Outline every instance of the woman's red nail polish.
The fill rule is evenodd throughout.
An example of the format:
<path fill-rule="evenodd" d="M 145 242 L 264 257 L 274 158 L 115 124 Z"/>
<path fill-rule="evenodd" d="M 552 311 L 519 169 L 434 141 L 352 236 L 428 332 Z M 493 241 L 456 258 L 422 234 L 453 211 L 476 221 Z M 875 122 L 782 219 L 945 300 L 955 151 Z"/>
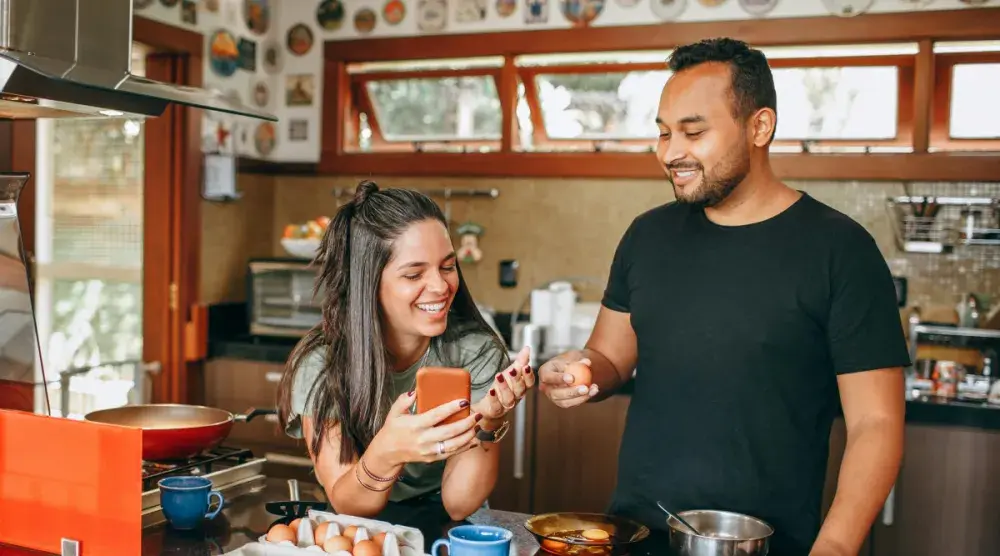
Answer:
<path fill-rule="evenodd" d="M 414 390 L 410 390 L 412 391 L 409 391 L 408 395 L 412 397 L 414 395 L 415 391 Z"/>
<path fill-rule="evenodd" d="M 503 374 L 501 374 L 497 376 L 497 378 L 498 382 L 503 383 L 505 380 Z"/>
<path fill-rule="evenodd" d="M 479 414 L 478 413 L 475 417 L 475 421 L 478 422 L 483 418 L 483 415 Z"/>
<path fill-rule="evenodd" d="M 517 374 L 517 370 L 515 369 L 513 369 L 509 371 L 510 376 L 515 377 Z"/>
<path fill-rule="evenodd" d="M 530 367 L 526 367 L 524 370 L 524 372 L 526 375 L 530 375 L 531 373 L 532 372 Z"/>
<path fill-rule="evenodd" d="M 492 396 L 496 396 L 496 392 L 495 389 L 491 389 L 489 392 L 490 395 Z"/>

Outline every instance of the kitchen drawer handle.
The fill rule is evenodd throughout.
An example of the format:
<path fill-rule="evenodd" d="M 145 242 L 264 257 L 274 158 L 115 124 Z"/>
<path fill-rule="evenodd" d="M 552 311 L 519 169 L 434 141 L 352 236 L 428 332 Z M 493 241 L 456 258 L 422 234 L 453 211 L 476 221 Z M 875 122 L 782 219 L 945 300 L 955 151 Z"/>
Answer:
<path fill-rule="evenodd" d="M 278 423 L 278 415 L 274 414 L 268 414 L 263 417 L 265 421 L 269 422 L 270 423 Z"/>
<path fill-rule="evenodd" d="M 282 376 L 281 372 L 274 371 L 270 371 L 265 374 L 265 380 L 268 382 L 276 383 L 280 382 Z"/>
<path fill-rule="evenodd" d="M 883 508 L 882 517 L 882 521 L 885 526 L 892 526 L 894 522 L 894 508 L 895 488 L 894 484 L 893 487 L 888 495 Z"/>
<path fill-rule="evenodd" d="M 526 408 L 526 402 L 522 399 L 515 409 L 514 432 L 514 450 L 513 477 L 521 480 L 524 476 L 524 463 Z"/>
<path fill-rule="evenodd" d="M 313 468 L 313 463 L 311 459 L 307 457 L 295 456 L 280 453 L 268 452 L 265 455 L 265 459 L 270 462 L 298 467 Z"/>

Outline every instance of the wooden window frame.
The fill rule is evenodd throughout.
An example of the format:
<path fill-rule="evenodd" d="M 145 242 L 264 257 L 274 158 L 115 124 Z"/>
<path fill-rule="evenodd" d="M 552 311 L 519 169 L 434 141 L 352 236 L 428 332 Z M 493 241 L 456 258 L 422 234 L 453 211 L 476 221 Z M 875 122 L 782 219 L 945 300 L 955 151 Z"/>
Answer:
<path fill-rule="evenodd" d="M 930 147 L 944 151 L 978 151 L 996 154 L 1000 151 L 1000 138 L 992 139 L 958 139 L 950 137 L 951 102 L 953 79 L 953 70 L 956 65 L 975 64 L 1000 63 L 1000 52 L 976 52 L 972 53 L 942 53 L 933 55 L 934 75 L 932 112 L 930 130 Z"/>
<path fill-rule="evenodd" d="M 403 140 L 386 139 L 378 120 L 374 104 L 367 89 L 367 84 L 376 81 L 415 79 L 431 79 L 449 77 L 491 77 L 499 94 L 501 68 L 496 68 L 450 69 L 422 70 L 378 71 L 349 74 L 350 90 L 349 104 L 350 114 L 349 124 L 351 141 L 345 141 L 345 152 L 355 153 L 374 154 L 392 152 L 416 153 L 422 150 L 436 152 L 453 144 L 457 144 L 471 151 L 476 151 L 484 147 L 497 151 L 501 150 L 503 133 L 495 140 L 467 140 L 463 139 L 449 140 L 421 139 Z M 370 150 L 362 151 L 357 145 L 357 137 L 360 132 L 360 117 L 362 112 L 368 115 L 368 124 L 372 133 Z"/>
<path fill-rule="evenodd" d="M 825 180 L 916 180 L 971 181 L 994 180 L 1000 173 L 1000 156 L 986 152 L 929 152 L 936 73 L 932 48 L 934 42 L 987 40 L 1000 35 L 1000 8 L 975 9 L 866 15 L 859 18 L 820 17 L 758 20 L 749 25 L 744 21 L 703 22 L 629 26 L 330 41 L 326 42 L 324 72 L 323 139 L 318 172 L 324 174 L 497 177 L 561 177 L 662 179 L 662 171 L 650 153 L 612 152 L 541 152 L 516 150 L 517 130 L 515 112 L 520 68 L 514 67 L 511 59 L 517 55 L 594 52 L 666 50 L 710 36 L 730 36 L 761 47 L 802 46 L 919 42 L 920 51 L 901 67 L 913 72 L 912 88 L 901 71 L 901 92 L 912 104 L 901 103 L 897 141 L 908 135 L 913 153 L 771 153 L 771 164 L 777 174 L 784 179 Z M 466 57 L 505 56 L 506 61 L 497 78 L 505 131 L 500 152 L 472 153 L 422 152 L 351 153 L 344 146 L 351 138 L 350 77 L 345 68 L 353 63 L 453 58 L 457 51 Z"/>

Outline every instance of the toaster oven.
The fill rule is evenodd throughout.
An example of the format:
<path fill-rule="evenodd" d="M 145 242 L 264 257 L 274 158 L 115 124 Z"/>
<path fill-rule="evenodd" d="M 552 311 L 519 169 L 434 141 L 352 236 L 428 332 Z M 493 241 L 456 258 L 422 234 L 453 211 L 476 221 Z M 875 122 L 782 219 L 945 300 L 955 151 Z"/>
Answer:
<path fill-rule="evenodd" d="M 252 259 L 248 264 L 247 304 L 250 333 L 257 336 L 301 337 L 321 321 L 320 299 L 314 296 L 314 288 L 318 273 L 318 268 L 310 266 L 310 261 L 301 259 Z"/>

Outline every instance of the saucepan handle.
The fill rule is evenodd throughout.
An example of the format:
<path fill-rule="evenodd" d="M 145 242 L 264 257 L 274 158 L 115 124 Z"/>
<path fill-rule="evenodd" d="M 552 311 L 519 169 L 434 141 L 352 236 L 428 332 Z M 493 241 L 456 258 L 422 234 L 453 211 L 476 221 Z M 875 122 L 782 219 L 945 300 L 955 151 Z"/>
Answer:
<path fill-rule="evenodd" d="M 269 409 L 251 408 L 244 414 L 240 414 L 234 415 L 234 420 L 242 422 L 248 422 L 255 417 L 263 415 L 273 415 L 277 414 L 277 410 L 273 408 Z"/>

